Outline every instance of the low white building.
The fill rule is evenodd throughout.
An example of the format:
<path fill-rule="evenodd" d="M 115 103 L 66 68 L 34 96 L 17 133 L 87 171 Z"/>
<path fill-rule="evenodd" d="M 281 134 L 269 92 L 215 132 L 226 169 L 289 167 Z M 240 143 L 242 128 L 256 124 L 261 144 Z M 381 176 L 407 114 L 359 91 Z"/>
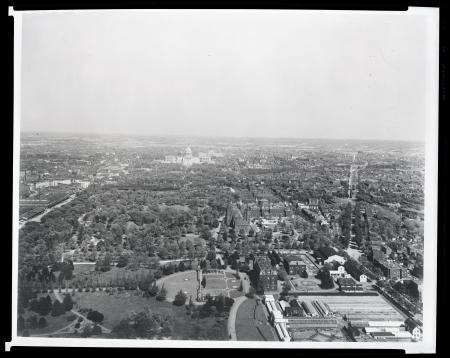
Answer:
<path fill-rule="evenodd" d="M 270 317 L 272 321 L 274 324 L 281 323 L 286 323 L 287 321 L 287 319 L 285 319 L 282 313 L 283 312 L 281 312 L 277 310 L 273 310 L 270 314 Z"/>
<path fill-rule="evenodd" d="M 422 339 L 422 328 L 413 320 L 409 318 L 405 321 L 405 327 L 408 332 L 410 332 L 414 340 L 418 341 Z"/>
<path fill-rule="evenodd" d="M 287 302 L 282 300 L 280 301 L 279 302 L 280 306 L 283 312 L 284 314 L 285 312 L 287 307 L 290 307 L 290 304 Z"/>
<path fill-rule="evenodd" d="M 324 262 L 324 263 L 328 263 L 337 262 L 341 265 L 344 265 L 346 261 L 347 260 L 343 257 L 339 255 L 331 255 L 333 256 L 329 256 Z"/>
<path fill-rule="evenodd" d="M 406 331 L 397 331 L 399 332 L 394 332 L 394 334 L 395 338 L 400 339 L 415 339 L 413 335 L 410 332 Z"/>
<path fill-rule="evenodd" d="M 404 323 L 403 321 L 368 321 L 368 326 L 371 327 L 399 327 L 405 324 Z"/>
<path fill-rule="evenodd" d="M 344 267 L 345 266 L 339 266 L 337 270 L 331 270 L 329 271 L 332 278 L 335 279 L 347 277 L 345 276 L 348 275 Z"/>
<path fill-rule="evenodd" d="M 261 223 L 264 228 L 273 230 L 278 223 L 278 220 L 276 219 L 264 219 L 264 217 L 261 221 Z"/>
<path fill-rule="evenodd" d="M 286 327 L 286 323 L 278 323 L 280 324 L 275 324 L 275 329 L 281 341 L 287 342 L 292 340 L 288 332 Z"/>

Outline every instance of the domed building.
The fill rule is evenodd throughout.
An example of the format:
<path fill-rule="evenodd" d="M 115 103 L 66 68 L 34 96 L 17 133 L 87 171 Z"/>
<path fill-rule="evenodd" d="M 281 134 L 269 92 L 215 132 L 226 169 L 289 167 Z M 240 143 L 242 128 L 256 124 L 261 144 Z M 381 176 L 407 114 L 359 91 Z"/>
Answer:
<path fill-rule="evenodd" d="M 180 156 L 169 155 L 165 156 L 165 160 L 161 161 L 164 163 L 176 163 L 181 164 L 188 167 L 194 164 L 207 163 L 212 163 L 211 159 L 207 160 L 206 160 L 202 157 L 194 157 L 192 151 L 190 147 L 187 147 L 181 154 Z"/>
<path fill-rule="evenodd" d="M 192 159 L 192 149 L 191 151 L 190 147 L 188 147 L 185 149 L 184 158 L 187 159 Z"/>
<path fill-rule="evenodd" d="M 196 164 L 200 163 L 200 161 L 198 157 L 193 157 L 192 152 L 192 150 L 188 146 L 185 150 L 182 161 L 182 164 L 186 166 L 191 166 L 192 164 Z"/>

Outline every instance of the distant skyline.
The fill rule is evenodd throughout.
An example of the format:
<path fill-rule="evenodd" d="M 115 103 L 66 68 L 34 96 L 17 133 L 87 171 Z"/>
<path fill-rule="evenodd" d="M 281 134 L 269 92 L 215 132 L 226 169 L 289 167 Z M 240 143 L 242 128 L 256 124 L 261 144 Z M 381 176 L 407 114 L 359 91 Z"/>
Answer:
<path fill-rule="evenodd" d="M 265 137 L 237 136 L 199 135 L 179 135 L 170 133 L 162 134 L 141 134 L 135 133 L 101 132 L 86 132 L 80 131 L 76 132 L 60 131 L 21 131 L 21 135 L 34 136 L 44 135 L 65 136 L 73 136 L 77 137 L 90 136 L 119 136 L 135 138 L 157 138 L 161 137 L 166 138 L 189 139 L 187 138 L 209 139 L 213 138 L 222 139 L 233 139 L 240 140 L 238 139 L 271 140 L 278 140 L 287 141 L 291 140 L 296 141 L 352 141 L 356 142 L 360 141 L 375 142 L 403 142 L 425 144 L 425 141 L 417 140 L 389 139 L 367 139 L 345 138 L 330 138 L 292 137 Z"/>
<path fill-rule="evenodd" d="M 257 138 L 379 140 L 425 141 L 426 90 L 430 85 L 426 76 L 426 18 L 415 14 L 355 12 L 351 14 L 290 11 L 164 11 L 148 12 L 93 11 L 74 13 L 23 13 L 22 70 L 22 132 L 88 132 L 98 134 L 122 134 L 146 136 L 253 137 Z"/>

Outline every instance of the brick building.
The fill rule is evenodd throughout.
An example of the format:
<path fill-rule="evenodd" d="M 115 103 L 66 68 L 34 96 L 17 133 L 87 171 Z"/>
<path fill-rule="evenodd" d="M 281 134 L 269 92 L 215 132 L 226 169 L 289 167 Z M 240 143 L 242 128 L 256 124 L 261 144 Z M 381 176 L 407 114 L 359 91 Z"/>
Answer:
<path fill-rule="evenodd" d="M 352 278 L 338 278 L 338 283 L 340 291 L 350 293 L 358 292 L 362 292 L 363 288 L 361 283 L 357 282 Z"/>
<path fill-rule="evenodd" d="M 380 269 L 385 277 L 389 279 L 403 279 L 409 277 L 408 269 L 396 263 L 391 262 L 383 259 L 375 259 L 374 261 L 374 265 Z"/>
<path fill-rule="evenodd" d="M 277 286 L 278 279 L 277 276 L 277 270 L 272 267 L 269 257 L 262 256 L 255 258 L 253 267 L 257 274 L 258 279 L 262 284 L 264 291 L 276 291 L 278 287 Z"/>

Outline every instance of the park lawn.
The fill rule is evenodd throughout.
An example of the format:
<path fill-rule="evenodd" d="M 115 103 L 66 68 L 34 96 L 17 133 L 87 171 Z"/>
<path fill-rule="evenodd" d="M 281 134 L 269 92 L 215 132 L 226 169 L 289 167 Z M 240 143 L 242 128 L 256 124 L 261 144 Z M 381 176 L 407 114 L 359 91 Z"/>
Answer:
<path fill-rule="evenodd" d="M 204 288 L 211 289 L 226 289 L 227 287 L 225 280 L 222 278 L 213 278 L 207 277 L 206 280 L 206 287 Z"/>
<path fill-rule="evenodd" d="M 213 279 L 222 279 L 222 280 L 224 279 L 224 275 L 221 273 L 208 273 L 204 275 L 208 280 L 208 278 Z"/>
<path fill-rule="evenodd" d="M 102 291 L 96 292 L 77 292 L 72 298 L 76 304 L 75 308 L 78 310 L 83 309 L 92 309 L 98 311 L 104 315 L 104 320 L 102 324 L 104 327 L 111 329 L 130 314 L 134 312 L 138 312 L 150 306 L 149 299 L 138 295 L 136 291 L 124 291 L 119 293 L 109 294 Z M 168 302 L 167 305 L 171 305 Z"/>
<path fill-rule="evenodd" d="M 239 289 L 240 285 L 240 280 L 234 279 L 235 278 L 231 279 L 227 279 L 227 287 L 230 289 Z"/>
<path fill-rule="evenodd" d="M 219 289 L 210 289 L 206 288 L 202 290 L 203 294 L 206 295 L 208 294 L 212 296 L 217 296 L 223 294 L 221 295 L 227 296 L 227 292 L 223 290 Z"/>
<path fill-rule="evenodd" d="M 198 289 L 197 273 L 194 271 L 188 271 L 181 274 L 176 274 L 172 276 L 165 276 L 163 279 L 163 284 L 167 291 L 167 296 L 169 299 L 173 299 L 177 293 L 181 290 L 186 293 L 188 297 L 192 296 L 193 298 L 197 297 L 197 287 Z M 208 288 L 208 282 L 207 285 Z"/>
<path fill-rule="evenodd" d="M 236 333 L 238 341 L 276 341 L 271 331 L 272 330 L 268 323 L 261 306 L 262 305 L 256 306 L 256 299 L 248 299 L 239 306 L 236 317 Z"/>
<path fill-rule="evenodd" d="M 47 326 L 43 328 L 35 328 L 37 329 L 26 328 L 29 332 L 31 336 L 36 335 L 47 334 L 52 333 L 69 325 L 73 321 L 69 321 L 66 319 L 74 314 L 69 311 L 64 314 L 59 316 L 54 317 L 49 314 L 47 316 L 43 316 L 47 322 Z M 25 321 L 31 316 L 36 315 L 38 320 L 43 317 L 38 314 L 32 311 L 27 310 L 22 316 L 24 317 Z M 21 333 L 17 335 L 21 336 Z"/>
<path fill-rule="evenodd" d="M 149 307 L 152 312 L 173 316 L 174 321 L 172 339 L 196 339 L 191 335 L 195 334 L 196 326 L 200 325 L 202 329 L 206 331 L 210 329 L 219 327 L 222 333 L 223 339 L 227 339 L 227 334 L 226 319 L 218 322 L 216 317 L 209 317 L 201 319 L 193 319 L 188 315 L 185 306 L 178 307 L 168 302 L 161 302 L 152 297 L 146 298 L 136 294 L 136 291 L 123 292 L 110 295 L 104 292 L 84 293 L 77 293 L 73 298 L 77 303 L 77 308 L 84 308 L 96 310 L 100 312 L 104 315 L 104 320 L 102 324 L 107 328 L 113 329 L 121 320 L 126 318 L 133 311 L 137 313 Z"/>

